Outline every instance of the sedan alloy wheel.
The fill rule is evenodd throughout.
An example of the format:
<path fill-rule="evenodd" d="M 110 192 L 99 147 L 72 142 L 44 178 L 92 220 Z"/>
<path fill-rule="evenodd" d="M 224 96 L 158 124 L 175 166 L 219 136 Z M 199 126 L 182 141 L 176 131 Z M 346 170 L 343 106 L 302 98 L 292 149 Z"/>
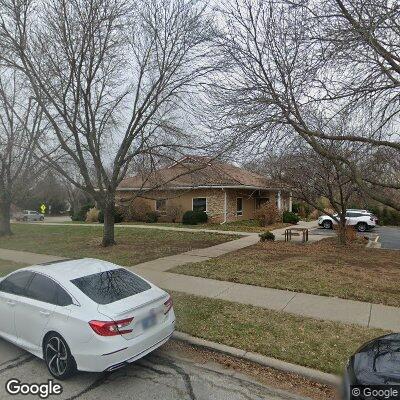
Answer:
<path fill-rule="evenodd" d="M 45 345 L 45 360 L 49 370 L 51 374 L 55 377 L 59 379 L 64 379 L 72 375 L 75 371 L 75 364 L 67 345 L 61 336 L 55 334 L 50 336 Z"/>

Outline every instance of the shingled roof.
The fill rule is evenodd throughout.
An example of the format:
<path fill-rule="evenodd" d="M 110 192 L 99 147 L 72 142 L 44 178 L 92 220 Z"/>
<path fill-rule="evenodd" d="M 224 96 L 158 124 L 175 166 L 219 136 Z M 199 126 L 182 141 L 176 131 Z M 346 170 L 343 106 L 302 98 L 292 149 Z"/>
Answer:
<path fill-rule="evenodd" d="M 271 181 L 261 175 L 254 173 L 233 165 L 208 158 L 195 156 L 188 156 L 170 166 L 155 171 L 149 176 L 144 177 L 140 175 L 125 178 L 120 184 L 118 190 L 129 190 L 150 189 L 154 188 L 162 190 L 169 189 L 180 189 L 214 187 L 218 188 L 225 187 L 239 187 L 255 189 L 277 188 Z"/>

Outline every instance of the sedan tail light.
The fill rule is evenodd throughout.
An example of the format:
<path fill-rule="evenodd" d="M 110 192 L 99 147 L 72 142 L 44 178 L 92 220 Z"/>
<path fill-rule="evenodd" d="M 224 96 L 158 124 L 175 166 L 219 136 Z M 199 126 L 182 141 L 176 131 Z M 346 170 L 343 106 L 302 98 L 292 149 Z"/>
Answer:
<path fill-rule="evenodd" d="M 170 311 L 173 306 L 173 300 L 171 296 L 170 296 L 166 302 L 164 304 L 164 314 L 166 314 Z"/>
<path fill-rule="evenodd" d="M 131 324 L 134 318 L 129 318 L 117 321 L 101 321 L 93 320 L 89 322 L 90 327 L 92 328 L 94 332 L 101 336 L 115 336 L 130 333 L 132 332 L 132 329 L 123 329 Z"/>

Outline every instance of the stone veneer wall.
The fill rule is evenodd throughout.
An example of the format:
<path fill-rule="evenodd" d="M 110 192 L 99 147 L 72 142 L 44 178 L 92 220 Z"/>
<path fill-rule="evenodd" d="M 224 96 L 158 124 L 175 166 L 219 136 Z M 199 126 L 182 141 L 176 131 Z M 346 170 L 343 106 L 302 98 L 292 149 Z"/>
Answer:
<path fill-rule="evenodd" d="M 165 191 L 149 191 L 139 197 L 146 201 L 153 210 L 155 210 L 155 200 L 158 199 L 165 198 L 167 205 L 173 205 L 181 207 L 183 212 L 190 210 L 192 210 L 192 199 L 205 197 L 207 200 L 207 210 L 210 222 L 219 222 L 223 221 L 224 205 L 224 194 L 222 189 L 215 188 L 217 189 L 197 189 L 187 190 Z M 129 191 L 118 191 L 116 198 L 116 205 L 122 205 L 135 196 Z M 126 201 L 121 201 L 122 199 Z"/>
<path fill-rule="evenodd" d="M 184 212 L 192 209 L 192 198 L 203 197 L 207 198 L 207 210 L 210 222 L 224 222 L 224 213 L 225 191 L 219 188 L 213 189 L 199 189 L 166 191 L 150 191 L 141 196 L 149 205 L 155 211 L 155 199 L 165 198 L 168 205 L 180 206 Z M 226 189 L 227 201 L 227 221 L 248 220 L 254 217 L 255 206 L 254 191 L 246 189 Z M 131 191 L 118 191 L 117 194 L 116 204 L 122 205 L 121 199 L 129 199 L 134 197 Z M 243 215 L 239 216 L 236 211 L 236 200 L 239 196 L 243 198 Z M 283 191 L 281 196 L 282 202 L 282 209 L 287 209 L 289 202 L 289 194 Z M 277 194 L 272 191 L 264 191 L 260 196 L 266 197 L 275 202 Z"/>

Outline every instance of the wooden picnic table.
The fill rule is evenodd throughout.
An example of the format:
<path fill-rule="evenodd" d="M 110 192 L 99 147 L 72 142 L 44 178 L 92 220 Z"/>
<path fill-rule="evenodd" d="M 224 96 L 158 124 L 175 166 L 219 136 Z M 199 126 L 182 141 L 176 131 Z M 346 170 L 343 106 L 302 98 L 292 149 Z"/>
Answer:
<path fill-rule="evenodd" d="M 309 230 L 306 228 L 287 228 L 285 231 L 285 242 L 287 241 L 291 241 L 292 237 L 292 235 L 299 236 L 301 231 L 302 235 L 302 241 L 303 243 L 308 242 L 309 238 Z"/>

